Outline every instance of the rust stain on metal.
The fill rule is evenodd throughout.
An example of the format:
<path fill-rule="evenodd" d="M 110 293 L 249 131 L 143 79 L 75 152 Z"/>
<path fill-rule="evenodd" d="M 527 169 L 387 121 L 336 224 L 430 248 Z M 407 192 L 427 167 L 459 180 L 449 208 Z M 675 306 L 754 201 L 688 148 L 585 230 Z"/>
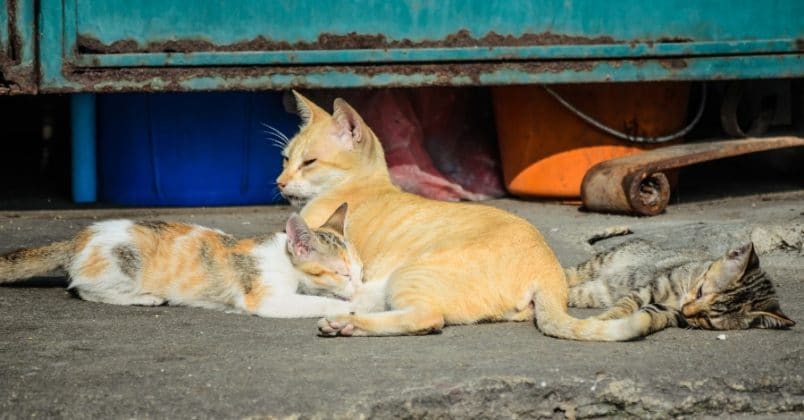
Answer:
<path fill-rule="evenodd" d="M 7 94 L 15 94 L 36 93 L 37 87 L 31 76 L 34 70 L 29 66 L 4 67 L 0 62 L 0 95 Z"/>
<path fill-rule="evenodd" d="M 21 65 L 11 60 L 0 50 L 0 95 L 5 94 L 21 94 L 36 93 L 38 88 L 34 77 L 35 71 L 33 65 Z"/>
<path fill-rule="evenodd" d="M 804 138 L 789 136 L 778 137 L 752 138 L 683 144 L 665 147 L 630 156 L 604 161 L 590 168 L 584 177 L 581 190 L 583 205 L 587 210 L 617 213 L 628 213 L 650 216 L 663 212 L 669 203 L 670 191 L 670 184 L 665 173 L 678 168 L 703 162 L 752 153 L 783 148 L 804 146 Z"/>
<path fill-rule="evenodd" d="M 21 65 L 21 59 L 22 41 L 23 37 L 16 23 L 17 8 L 18 4 L 17 0 L 7 0 L 5 4 L 8 20 L 7 30 L 8 34 L 8 44 L 4 46 L 0 45 L 0 53 L 0 94 L 11 94 L 34 93 L 38 90 L 34 76 L 34 70 L 32 65 Z"/>
<path fill-rule="evenodd" d="M 428 48 L 439 47 L 492 47 L 515 46 L 564 45 L 586 45 L 619 43 L 609 36 L 589 37 L 556 34 L 549 31 L 537 34 L 525 34 L 521 36 L 502 35 L 492 31 L 479 38 L 474 38 L 468 30 L 463 29 L 438 40 L 430 40 L 414 41 L 409 39 L 389 40 L 384 34 L 359 34 L 354 32 L 343 34 L 321 33 L 314 42 L 295 42 L 279 41 L 260 36 L 250 40 L 224 45 L 219 45 L 204 39 L 190 39 L 155 41 L 142 45 L 133 40 L 119 40 L 107 45 L 88 34 L 79 34 L 76 40 L 77 52 L 87 54 L 141 53 L 156 52 L 178 52 L 185 53 L 207 51 L 221 52 L 226 51 L 265 51 L 363 49 Z"/>
<path fill-rule="evenodd" d="M 34 71 L 33 66 L 8 65 L 0 60 L 0 95 L 11 95 L 27 93 L 37 93 L 37 88 L 36 82 L 33 77 Z"/>
<path fill-rule="evenodd" d="M 6 54 L 11 61 L 15 61 L 19 60 L 19 52 L 22 46 L 22 38 L 17 29 L 15 24 L 16 20 L 17 0 L 8 0 L 5 2 L 7 10 L 7 16 L 8 20 L 7 25 L 7 29 L 9 40 L 8 50 Z"/>
<path fill-rule="evenodd" d="M 678 70 L 686 68 L 688 65 L 686 60 L 681 58 L 674 58 L 670 59 L 661 59 L 657 62 L 664 68 L 670 70 Z"/>
<path fill-rule="evenodd" d="M 119 68 L 114 69 L 75 67 L 68 63 L 63 64 L 62 71 L 66 78 L 81 87 L 49 88 L 44 90 L 52 93 L 82 91 L 104 92 L 109 91 L 174 91 L 187 90 L 185 83 L 201 78 L 214 78 L 227 81 L 224 88 L 243 88 L 247 89 L 270 88 L 270 81 L 249 85 L 249 81 L 255 81 L 270 75 L 283 77 L 282 88 L 288 85 L 310 87 L 323 87 L 309 81 L 309 75 L 336 72 L 365 79 L 366 85 L 374 85 L 371 79 L 377 76 L 389 74 L 418 77 L 417 85 L 450 85 L 459 79 L 475 85 L 482 84 L 481 75 L 503 71 L 515 71 L 531 73 L 555 73 L 567 71 L 587 72 L 600 62 L 571 61 L 554 62 L 464 63 L 432 64 L 397 64 L 346 66 L 295 66 L 269 67 L 252 66 L 246 67 L 163 67 Z M 380 82 L 383 87 L 408 86 L 403 79 L 398 82 Z"/>
<path fill-rule="evenodd" d="M 648 40 L 644 42 L 651 48 L 653 48 L 655 44 L 660 43 L 658 44 L 669 43 L 685 43 L 694 42 L 693 38 L 674 36 L 664 36 L 658 38 L 654 40 Z"/>

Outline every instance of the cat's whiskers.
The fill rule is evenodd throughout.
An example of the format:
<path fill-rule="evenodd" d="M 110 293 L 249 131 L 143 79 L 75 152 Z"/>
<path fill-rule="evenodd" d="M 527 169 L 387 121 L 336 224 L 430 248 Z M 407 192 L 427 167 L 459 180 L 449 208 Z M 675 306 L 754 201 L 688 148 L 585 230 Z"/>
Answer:
<path fill-rule="evenodd" d="M 276 189 L 272 197 L 271 201 L 274 201 L 278 199 L 278 198 L 282 198 L 281 192 Z"/>
<path fill-rule="evenodd" d="M 264 133 L 268 135 L 267 139 L 271 141 L 272 145 L 281 149 L 285 147 L 285 143 L 284 139 L 281 138 L 270 132 L 264 131 Z"/>
<path fill-rule="evenodd" d="M 278 129 L 266 123 L 261 123 L 262 126 L 266 128 L 263 132 L 268 135 L 274 145 L 280 148 L 286 147 L 290 140 L 287 135 Z"/>

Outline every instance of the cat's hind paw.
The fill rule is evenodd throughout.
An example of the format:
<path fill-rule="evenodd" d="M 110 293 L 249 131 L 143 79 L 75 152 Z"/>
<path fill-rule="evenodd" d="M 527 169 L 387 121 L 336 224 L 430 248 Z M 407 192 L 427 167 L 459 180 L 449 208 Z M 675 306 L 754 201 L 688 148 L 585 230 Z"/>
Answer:
<path fill-rule="evenodd" d="M 321 318 L 317 324 L 320 336 L 328 337 L 341 336 L 347 337 L 352 336 L 355 327 L 349 322 L 332 320 L 325 318 Z"/>

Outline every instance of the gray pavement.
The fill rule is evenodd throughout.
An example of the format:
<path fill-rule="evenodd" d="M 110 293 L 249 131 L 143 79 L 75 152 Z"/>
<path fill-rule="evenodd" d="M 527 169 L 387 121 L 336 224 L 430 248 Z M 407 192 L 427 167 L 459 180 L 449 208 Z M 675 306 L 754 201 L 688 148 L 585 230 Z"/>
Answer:
<path fill-rule="evenodd" d="M 57 418 L 258 418 L 269 417 L 330 418 L 376 417 L 380 418 L 463 417 L 502 418 L 631 416 L 638 417 L 706 416 L 775 417 L 804 417 L 804 241 L 804 190 L 671 205 L 669 213 L 649 219 L 582 213 L 572 206 L 501 199 L 492 203 L 525 217 L 540 228 L 564 264 L 578 263 L 595 250 L 583 241 L 594 232 L 609 226 L 628 225 L 638 237 L 650 238 L 671 246 L 703 246 L 715 252 L 751 236 L 762 253 L 762 263 L 777 283 L 784 311 L 800 324 L 789 331 L 726 331 L 724 340 L 718 338 L 719 332 L 673 329 L 630 343 L 582 343 L 546 338 L 529 322 L 447 327 L 442 334 L 422 337 L 327 339 L 315 336 L 315 320 L 272 320 L 200 309 L 173 307 L 120 307 L 81 301 L 63 290 L 64 279 L 59 273 L 14 287 L 0 287 L 0 418 L 34 417 Z M 206 209 L 0 211 L 0 251 L 62 239 L 95 220 L 113 217 L 173 219 L 205 224 L 242 236 L 281 229 L 290 209 L 280 206 Z M 596 245 L 603 248 L 622 239 L 612 239 Z M 593 311 L 572 311 L 583 317 Z"/>

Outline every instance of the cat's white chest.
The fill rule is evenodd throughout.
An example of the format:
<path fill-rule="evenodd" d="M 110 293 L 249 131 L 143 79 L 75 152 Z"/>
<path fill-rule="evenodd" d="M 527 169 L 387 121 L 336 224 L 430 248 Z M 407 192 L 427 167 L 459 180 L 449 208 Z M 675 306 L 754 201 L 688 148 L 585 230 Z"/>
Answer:
<path fill-rule="evenodd" d="M 287 236 L 283 233 L 278 233 L 271 239 L 255 247 L 251 254 L 256 259 L 257 267 L 260 272 L 260 281 L 270 287 L 273 295 L 284 294 L 295 294 L 297 290 L 300 280 L 298 271 L 293 266 L 286 252 L 286 244 Z"/>
<path fill-rule="evenodd" d="M 381 279 L 376 279 L 362 284 L 352 299 L 352 306 L 354 311 L 359 312 L 376 312 L 386 310 L 386 305 L 387 285 L 390 277 L 386 277 Z"/>

